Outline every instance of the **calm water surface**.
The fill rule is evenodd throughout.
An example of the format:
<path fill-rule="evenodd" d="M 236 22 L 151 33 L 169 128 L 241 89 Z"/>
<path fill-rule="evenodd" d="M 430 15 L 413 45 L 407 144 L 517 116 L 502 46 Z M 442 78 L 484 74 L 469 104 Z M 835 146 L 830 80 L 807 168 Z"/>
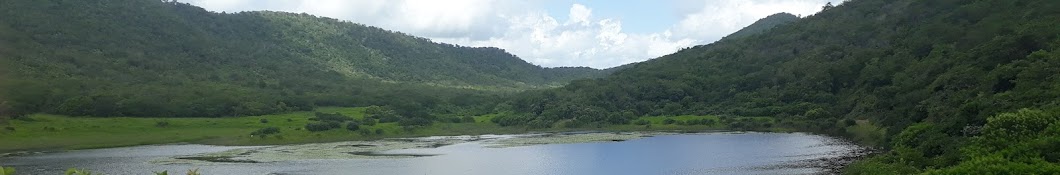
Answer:
<path fill-rule="evenodd" d="M 411 149 L 390 151 L 385 153 L 441 154 L 437 156 L 409 158 L 373 159 L 308 160 L 265 163 L 226 163 L 206 165 L 162 165 L 150 163 L 152 159 L 209 152 L 215 152 L 244 147 L 193 145 L 162 145 L 73 151 L 17 157 L 0 158 L 0 165 L 14 167 L 22 174 L 61 174 L 66 168 L 78 167 L 110 174 L 149 174 L 153 171 L 168 170 L 182 173 L 188 169 L 198 168 L 205 174 L 371 174 L 446 175 L 529 175 L 548 174 L 552 175 L 615 174 L 645 175 L 658 174 L 806 174 L 821 173 L 823 169 L 791 165 L 824 158 L 845 156 L 859 147 L 829 137 L 797 133 L 711 133 L 707 134 L 665 135 L 648 138 L 618 142 L 540 145 L 505 148 L 484 148 L 482 142 L 473 142 L 426 149 Z"/>

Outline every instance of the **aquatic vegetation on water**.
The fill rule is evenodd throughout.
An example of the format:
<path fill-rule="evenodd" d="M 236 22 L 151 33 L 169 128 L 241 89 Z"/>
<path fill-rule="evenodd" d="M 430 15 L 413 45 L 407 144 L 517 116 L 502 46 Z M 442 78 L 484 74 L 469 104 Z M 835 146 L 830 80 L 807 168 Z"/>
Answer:
<path fill-rule="evenodd" d="M 71 168 L 64 173 L 66 175 L 102 175 L 99 173 L 94 173 L 91 171 L 83 169 Z"/>
<path fill-rule="evenodd" d="M 637 139 L 659 135 L 669 134 L 670 133 L 652 132 L 617 132 L 613 133 L 609 132 L 605 133 L 601 132 L 602 133 L 557 133 L 534 135 L 523 137 L 518 137 L 496 140 L 489 142 L 491 148 L 513 147 L 534 145 L 547 144 L 564 144 L 579 143 L 602 142 L 624 141 Z"/>
<path fill-rule="evenodd" d="M 197 168 L 195 169 L 191 169 L 187 171 L 186 175 L 201 175 L 198 171 L 199 169 Z M 155 172 L 154 171 L 155 175 L 168 175 L 168 170 L 166 171 L 159 172 Z"/>
<path fill-rule="evenodd" d="M 437 154 L 414 154 L 386 153 L 386 151 L 407 149 L 434 148 L 456 144 L 480 141 L 491 148 L 513 147 L 546 144 L 560 144 L 623 141 L 637 139 L 658 135 L 673 134 L 660 132 L 588 132 L 584 133 L 558 133 L 497 136 L 493 135 L 473 136 L 440 136 L 428 137 L 387 139 L 371 141 L 354 141 L 276 146 L 236 149 L 226 151 L 185 156 L 157 159 L 151 162 L 159 164 L 202 164 L 225 163 L 256 163 L 314 159 L 378 159 L 435 156 Z"/>

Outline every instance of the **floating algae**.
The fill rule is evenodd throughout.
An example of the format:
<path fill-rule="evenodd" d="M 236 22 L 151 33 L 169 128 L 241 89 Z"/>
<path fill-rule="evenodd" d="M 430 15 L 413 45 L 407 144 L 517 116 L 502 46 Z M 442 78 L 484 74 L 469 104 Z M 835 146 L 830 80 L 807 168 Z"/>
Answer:
<path fill-rule="evenodd" d="M 195 164 L 218 163 L 254 163 L 314 159 L 368 159 L 391 158 L 400 158 L 430 156 L 432 155 L 392 154 L 385 154 L 379 152 L 394 150 L 420 148 L 434 148 L 452 144 L 465 143 L 480 138 L 468 136 L 453 136 L 449 137 L 438 137 L 391 139 L 368 141 L 357 141 L 288 145 L 283 145 L 263 147 L 236 149 L 226 151 L 160 159 L 151 161 L 160 164 Z"/>
<path fill-rule="evenodd" d="M 556 133 L 529 135 L 519 137 L 515 137 L 507 139 L 495 140 L 490 142 L 489 148 L 496 148 L 513 147 L 547 144 L 565 144 L 580 143 L 603 142 L 613 142 L 639 139 L 658 135 L 671 134 L 673 133 L 651 132 L 596 132 L 594 133 Z"/>
<path fill-rule="evenodd" d="M 368 152 L 346 152 L 349 154 L 364 156 L 374 156 L 395 157 L 422 157 L 435 156 L 438 154 L 394 154 L 388 153 Z"/>
<path fill-rule="evenodd" d="M 663 132 L 580 132 L 578 133 L 556 133 L 512 135 L 448 136 L 439 136 L 412 138 L 400 138 L 369 141 L 354 141 L 290 145 L 281 145 L 234 149 L 226 151 L 158 159 L 151 161 L 158 164 L 202 164 L 225 163 L 258 163 L 313 159 L 372 159 L 405 158 L 433 156 L 438 154 L 415 154 L 385 153 L 393 150 L 435 148 L 456 144 L 472 142 L 482 142 L 488 148 L 500 148 L 547 144 L 562 144 L 600 142 L 613 142 L 639 139 L 659 135 L 675 134 Z"/>

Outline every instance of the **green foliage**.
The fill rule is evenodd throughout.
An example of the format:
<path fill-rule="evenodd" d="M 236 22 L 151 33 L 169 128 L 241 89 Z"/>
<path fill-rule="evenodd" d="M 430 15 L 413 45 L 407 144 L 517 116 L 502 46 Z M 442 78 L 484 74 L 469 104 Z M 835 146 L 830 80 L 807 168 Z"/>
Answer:
<path fill-rule="evenodd" d="M 363 118 L 363 119 L 359 121 L 359 123 L 368 126 L 374 126 L 378 123 L 376 119 L 368 118 Z"/>
<path fill-rule="evenodd" d="M 514 114 L 494 119 L 496 123 L 507 126 L 522 125 L 536 121 L 552 122 L 574 120 L 578 123 L 622 123 L 609 121 L 636 120 L 636 116 L 719 115 L 740 116 L 768 116 L 776 120 L 721 119 L 719 123 L 733 130 L 746 130 L 778 125 L 804 131 L 859 137 L 889 150 L 877 165 L 900 167 L 896 173 L 917 172 L 956 166 L 972 159 L 966 146 L 983 144 L 984 152 L 1009 150 L 1014 153 L 1035 153 L 1034 149 L 1052 150 L 1048 139 L 1026 141 L 1025 145 L 1010 145 L 1015 141 L 1039 137 L 1035 133 L 1056 119 L 1050 114 L 1024 111 L 988 119 L 992 116 L 1025 108 L 1044 108 L 1060 105 L 1060 78 L 1055 77 L 1060 62 L 1060 1 L 1039 0 L 1019 1 L 993 0 L 963 1 L 873 0 L 846 1 L 814 15 L 766 30 L 762 33 L 722 40 L 708 45 L 697 46 L 645 62 L 630 65 L 603 78 L 574 81 L 561 88 L 521 93 L 508 102 Z M 1042 165 L 1020 158 L 1019 164 Z M 857 119 L 871 125 L 862 125 L 845 119 Z M 1007 155 L 1001 157 L 1035 157 L 1035 155 Z M 1036 155 L 1048 160 L 1056 154 Z M 976 137 L 999 138 L 980 142 Z"/>
<path fill-rule="evenodd" d="M 467 123 L 475 123 L 476 121 L 476 119 L 474 117 L 470 116 L 463 116 L 465 117 L 461 117 L 462 122 Z"/>
<path fill-rule="evenodd" d="M 153 0 L 79 1 L 54 1 L 14 0 L 0 2 L 0 40 L 4 41 L 1 58 L 0 115 L 19 117 L 38 112 L 79 116 L 199 117 L 246 116 L 310 110 L 318 106 L 415 106 L 424 109 L 476 114 L 491 113 L 498 92 L 558 86 L 576 78 L 597 77 L 608 72 L 589 68 L 545 68 L 528 63 L 500 49 L 467 47 L 440 43 L 374 27 L 304 14 L 271 12 L 214 13 L 188 4 Z"/>
<path fill-rule="evenodd" d="M 1060 173 L 1060 156 L 1056 155 L 1060 148 L 1060 114 L 1039 110 L 1021 109 L 1012 113 L 1003 113 L 989 118 L 980 135 L 973 137 L 969 144 L 963 144 L 943 135 L 942 131 L 937 131 L 937 125 L 921 123 L 910 126 L 894 137 L 892 142 L 895 144 L 889 153 L 851 165 L 848 169 L 850 174 L 881 174 L 870 169 L 886 169 L 890 170 L 911 169 L 898 172 L 889 172 L 883 174 L 909 174 L 914 171 L 926 169 L 925 174 L 1053 174 Z M 947 161 L 950 155 L 941 151 L 944 145 L 961 146 L 958 153 L 952 153 L 961 161 Z"/>
<path fill-rule="evenodd" d="M 15 169 L 11 167 L 4 167 L 0 166 L 0 175 L 14 175 L 15 173 Z"/>
<path fill-rule="evenodd" d="M 936 175 L 951 175 L 974 174 L 1055 174 L 1060 173 L 1060 167 L 1057 163 L 1043 162 L 1032 162 L 1028 163 L 1022 162 L 1015 162 L 1000 155 L 988 155 L 990 156 L 976 157 L 970 160 L 964 161 L 960 164 L 956 166 L 944 169 L 927 171 L 923 174 Z"/>
<path fill-rule="evenodd" d="M 882 160 L 890 158 L 878 157 L 873 157 L 865 160 L 855 162 L 849 165 L 843 169 L 843 174 L 858 175 L 886 175 L 891 174 L 898 175 L 913 174 L 917 174 L 920 170 L 914 167 L 903 165 L 905 164 L 893 163 L 886 163 L 890 160 Z"/>
<path fill-rule="evenodd" d="M 691 120 L 687 120 L 681 123 L 685 125 L 714 125 L 716 122 L 714 120 L 710 119 L 695 119 Z"/>
<path fill-rule="evenodd" d="M 431 124 L 432 123 L 430 120 L 423 118 L 407 118 L 405 119 L 401 119 L 398 123 L 399 126 L 427 126 Z"/>
<path fill-rule="evenodd" d="M 271 134 L 275 134 L 280 133 L 280 129 L 276 127 L 266 127 L 257 130 L 251 133 L 252 136 L 257 136 L 263 138 Z"/>
<path fill-rule="evenodd" d="M 187 171 L 186 175 L 201 175 L 198 171 L 200 170 L 196 168 L 197 169 L 191 169 Z M 168 171 L 164 171 L 160 172 L 155 172 L 154 171 L 155 175 L 168 175 Z"/>
<path fill-rule="evenodd" d="M 1043 111 L 1026 109 L 1022 109 L 1015 113 L 1004 113 L 988 119 L 988 123 L 982 128 L 982 136 L 989 139 L 980 141 L 987 142 L 992 142 L 993 147 L 1001 147 L 1004 145 L 1010 144 L 1015 141 L 1023 140 L 1037 136 L 1047 128 L 1055 124 L 1060 118 L 1057 114 L 1047 114 Z"/>
<path fill-rule="evenodd" d="M 789 13 L 778 13 L 766 17 L 755 22 L 750 25 L 723 38 L 722 40 L 742 38 L 757 34 L 763 33 L 780 25 L 789 24 L 800 19 L 799 17 Z"/>
<path fill-rule="evenodd" d="M 341 123 L 336 121 L 326 121 L 324 122 L 318 122 L 310 123 L 306 124 L 304 128 L 309 131 L 314 132 L 325 131 L 341 127 Z"/>
<path fill-rule="evenodd" d="M 649 121 L 641 119 L 639 119 L 632 122 L 636 125 L 649 125 L 650 123 Z"/>
<path fill-rule="evenodd" d="M 663 124 L 668 124 L 666 125 L 673 124 L 678 123 L 676 122 L 678 121 L 671 118 L 667 118 L 663 120 Z"/>
<path fill-rule="evenodd" d="M 81 169 L 71 168 L 67 170 L 66 170 L 64 174 L 67 175 L 101 175 L 101 174 L 90 172 L 92 171 Z"/>
<path fill-rule="evenodd" d="M 349 122 L 347 123 L 345 128 L 350 131 L 356 131 L 360 129 L 359 124 L 355 122 Z M 365 131 L 367 131 L 366 129 Z"/>

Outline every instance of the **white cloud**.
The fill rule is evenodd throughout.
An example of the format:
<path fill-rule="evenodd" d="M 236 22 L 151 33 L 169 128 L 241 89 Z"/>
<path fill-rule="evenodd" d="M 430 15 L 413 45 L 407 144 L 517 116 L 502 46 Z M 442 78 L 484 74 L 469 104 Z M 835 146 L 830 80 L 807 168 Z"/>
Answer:
<path fill-rule="evenodd" d="M 594 16 L 592 7 L 579 4 L 571 4 L 566 22 L 561 22 L 546 13 L 539 1 L 509 0 L 390 0 L 386 1 L 372 0 L 185 0 L 210 10 L 230 12 L 256 10 L 268 10 L 307 13 L 341 19 L 430 38 L 436 41 L 464 45 L 502 48 L 532 63 L 548 67 L 567 66 L 587 66 L 597 68 L 606 68 L 653 58 L 674 52 L 681 48 L 712 42 L 763 17 L 780 12 L 808 15 L 820 10 L 820 6 L 830 0 L 717 0 L 713 1 L 691 0 L 659 2 L 664 3 L 675 3 L 674 10 L 683 19 L 666 30 L 650 33 L 629 33 L 622 30 L 623 20 Z"/>
<path fill-rule="evenodd" d="M 576 23 L 585 26 L 589 25 L 590 21 L 590 17 L 592 12 L 592 10 L 583 5 L 579 4 L 573 4 L 570 10 L 569 19 L 570 20 L 566 23 Z"/>
<path fill-rule="evenodd" d="M 837 0 L 719 0 L 706 3 L 700 1 L 689 1 L 683 2 L 684 6 L 700 7 L 685 15 L 683 19 L 672 27 L 672 31 L 677 37 L 690 38 L 695 38 L 707 41 L 714 41 L 740 29 L 764 17 L 781 12 L 786 12 L 804 16 L 811 15 L 821 10 L 821 7 L 828 2 Z"/>
<path fill-rule="evenodd" d="M 534 13 L 508 18 L 509 28 L 504 33 L 486 40 L 478 41 L 461 38 L 440 38 L 439 41 L 477 46 L 491 46 L 503 48 L 533 63 L 549 66 L 586 66 L 598 68 L 606 68 L 644 60 L 674 52 L 679 48 L 692 46 L 696 41 L 692 39 L 673 38 L 669 32 L 653 34 L 630 34 L 622 31 L 622 22 L 615 19 L 604 19 L 594 20 L 590 18 L 592 10 L 580 4 L 573 4 L 567 22 L 561 23 L 551 16 L 541 13 Z"/>

